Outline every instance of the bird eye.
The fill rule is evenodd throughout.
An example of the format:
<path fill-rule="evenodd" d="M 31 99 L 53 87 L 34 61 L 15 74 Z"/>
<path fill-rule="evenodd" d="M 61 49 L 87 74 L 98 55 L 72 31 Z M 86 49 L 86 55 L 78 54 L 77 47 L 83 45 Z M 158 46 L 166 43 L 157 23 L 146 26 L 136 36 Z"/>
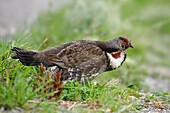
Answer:
<path fill-rule="evenodd" d="M 127 37 L 119 37 L 120 39 L 128 43 L 129 41 Z"/>

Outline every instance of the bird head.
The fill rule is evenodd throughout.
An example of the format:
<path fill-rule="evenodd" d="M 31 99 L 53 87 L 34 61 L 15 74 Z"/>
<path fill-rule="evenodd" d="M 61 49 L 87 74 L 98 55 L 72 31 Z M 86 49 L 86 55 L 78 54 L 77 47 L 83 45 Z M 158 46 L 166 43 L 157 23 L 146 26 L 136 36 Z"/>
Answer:
<path fill-rule="evenodd" d="M 130 39 L 126 38 L 128 37 L 121 37 L 123 36 L 119 37 L 118 36 L 117 41 L 118 47 L 119 45 L 121 49 L 122 47 L 122 50 L 128 49 L 129 47 L 134 48 L 131 43 Z"/>

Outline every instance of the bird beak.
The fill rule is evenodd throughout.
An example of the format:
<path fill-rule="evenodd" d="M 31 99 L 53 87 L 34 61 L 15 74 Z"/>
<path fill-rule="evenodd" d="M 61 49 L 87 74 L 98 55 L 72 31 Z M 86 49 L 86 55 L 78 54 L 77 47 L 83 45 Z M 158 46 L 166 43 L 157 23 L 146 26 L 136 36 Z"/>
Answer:
<path fill-rule="evenodd" d="M 132 48 L 134 48 L 134 45 L 133 47 L 131 43 L 130 46 Z"/>

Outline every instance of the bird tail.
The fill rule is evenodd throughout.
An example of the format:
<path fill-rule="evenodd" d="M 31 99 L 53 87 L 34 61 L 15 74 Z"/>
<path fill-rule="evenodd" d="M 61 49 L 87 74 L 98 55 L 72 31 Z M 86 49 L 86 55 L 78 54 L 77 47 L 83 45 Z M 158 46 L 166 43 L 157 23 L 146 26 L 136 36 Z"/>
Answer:
<path fill-rule="evenodd" d="M 35 51 L 25 50 L 21 48 L 15 47 L 14 46 L 11 50 L 15 52 L 15 55 L 11 57 L 14 59 L 19 59 L 22 64 L 28 66 L 36 66 L 41 65 L 41 63 L 36 57 L 38 53 L 38 52 Z"/>

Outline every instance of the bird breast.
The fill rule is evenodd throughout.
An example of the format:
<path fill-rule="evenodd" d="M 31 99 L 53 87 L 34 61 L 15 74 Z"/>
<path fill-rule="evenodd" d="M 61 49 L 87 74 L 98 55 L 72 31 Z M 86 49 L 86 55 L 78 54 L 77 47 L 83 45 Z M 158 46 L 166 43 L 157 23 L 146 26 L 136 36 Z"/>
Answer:
<path fill-rule="evenodd" d="M 113 69 L 118 68 L 120 65 L 121 67 L 121 65 L 124 61 L 126 57 L 126 51 L 122 51 L 121 53 L 120 51 L 118 52 L 107 53 L 107 55 L 110 61 L 110 65 L 112 68 Z"/>

